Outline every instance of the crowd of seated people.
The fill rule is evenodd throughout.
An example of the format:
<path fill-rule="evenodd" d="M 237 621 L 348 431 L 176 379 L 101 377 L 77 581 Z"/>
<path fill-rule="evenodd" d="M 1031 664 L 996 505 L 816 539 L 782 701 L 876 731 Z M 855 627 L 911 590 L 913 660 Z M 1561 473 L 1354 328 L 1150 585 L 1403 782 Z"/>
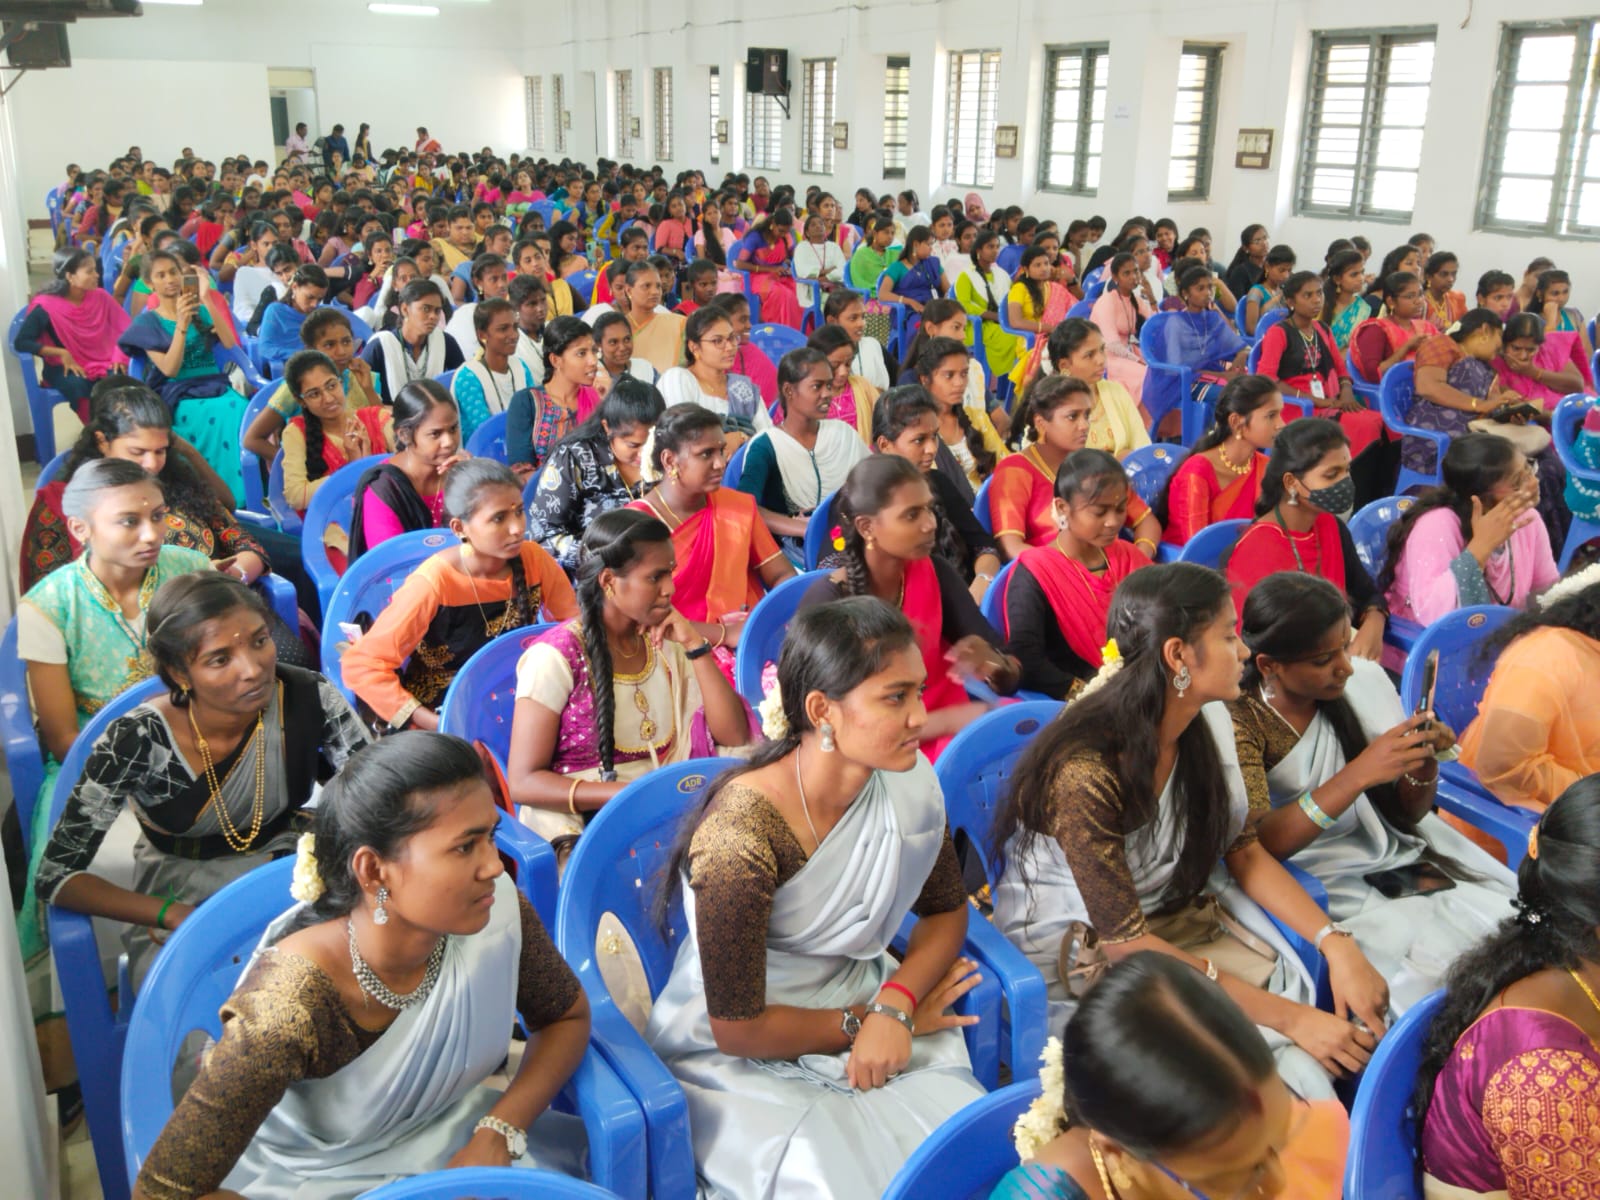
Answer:
<path fill-rule="evenodd" d="M 1550 433 L 1555 406 L 1593 388 L 1591 339 L 1568 274 L 1546 259 L 1457 288 L 1461 257 L 1420 233 L 1367 267 L 1372 246 L 1340 238 L 1320 258 L 1249 225 L 1230 263 L 1212 261 L 1210 232 L 1144 219 L 1056 222 L 968 195 L 942 203 L 858 191 L 849 215 L 829 192 L 759 178 L 442 152 L 421 130 L 417 147 L 325 165 L 184 161 L 167 176 L 130 157 L 64 185 L 56 279 L 30 302 L 13 341 L 88 424 L 28 514 L 16 635 L 47 773 L 29 836 L 18 928 L 52 1087 L 72 1079 L 52 1026 L 47 904 L 122 923 L 137 989 L 168 935 L 239 875 L 295 851 L 297 886 L 224 1008 L 223 1033 L 139 1171 L 138 1200 L 291 1188 L 299 1170 L 334 1197 L 438 1166 L 520 1163 L 585 1173 L 568 1117 L 548 1111 L 591 1036 L 586 993 L 493 851 L 497 802 L 565 856 L 617 795 L 662 767 L 716 754 L 730 761 L 684 817 L 661 885 L 689 902 L 669 978 L 632 1016 L 687 1098 L 696 1170 L 710 1193 L 878 1197 L 913 1150 L 981 1091 L 951 1007 L 977 983 L 968 923 L 988 920 L 1045 978 L 1049 1026 L 1068 1046 L 1031 1144 L 995 1196 L 1337 1195 L 1348 1127 L 1337 1096 L 1408 1009 L 1447 989 L 1423 1062 L 1422 1166 L 1450 1195 L 1590 1194 L 1600 1122 L 1575 1099 L 1535 1159 L 1509 1155 L 1501 1112 L 1527 1095 L 1503 1064 L 1530 1056 L 1573 1098 L 1599 1070 L 1592 766 L 1600 772 L 1600 576 L 1566 531 L 1600 512 L 1600 492 L 1566 471 Z M 963 732 L 1028 695 L 1060 708 L 1022 744 L 983 841 L 956 852 L 934 770 Z M 1401 706 L 1402 632 L 1476 605 L 1514 611 L 1468 650 L 1484 688 L 1463 729 Z M 299 554 L 315 538 L 336 573 L 403 533 L 449 529 L 376 610 L 326 630 L 354 704 L 312 670 L 321 603 Z M 499 745 L 472 747 L 437 732 L 449 685 L 498 634 L 542 626 L 508 656 Z M 1517 872 L 1440 808 L 1455 753 L 1484 795 L 1535 830 Z M 301 516 L 344 469 L 345 520 L 290 534 L 247 512 L 243 448 L 277 470 L 285 509 Z M 750 616 L 799 571 L 821 571 L 790 589 L 788 628 L 754 698 L 736 689 Z M 59 766 L 92 715 L 151 673 L 166 689 L 112 722 L 50 824 Z M 1401 463 L 1427 481 L 1376 535 L 1356 514 L 1394 493 Z M 293 581 L 306 619 L 293 629 L 250 588 L 270 572 Z M 483 1088 L 518 1012 L 529 1046 L 502 1092 Z M 1571 454 L 1600 471 L 1600 414 L 1590 407 Z M 1394 371 L 1414 389 L 1398 415 L 1366 399 Z M 1218 557 L 1188 553 L 1222 521 L 1245 522 Z M 420 1029 L 497 1028 L 439 1050 Z M 106 835 L 125 805 L 138 820 L 132 850 Z M 355 1080 L 394 1102 L 350 1106 Z M 1207 1098 L 1174 1115 L 1164 1088 Z"/>

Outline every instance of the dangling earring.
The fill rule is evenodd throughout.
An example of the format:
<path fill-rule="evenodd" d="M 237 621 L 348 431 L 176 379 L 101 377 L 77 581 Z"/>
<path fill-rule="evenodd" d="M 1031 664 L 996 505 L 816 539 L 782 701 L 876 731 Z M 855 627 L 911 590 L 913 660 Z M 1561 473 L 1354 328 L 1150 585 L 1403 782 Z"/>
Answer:
<path fill-rule="evenodd" d="M 869 535 L 864 538 L 865 549 L 869 551 L 873 550 L 875 546 L 874 539 Z"/>
<path fill-rule="evenodd" d="M 1298 506 L 1299 503 L 1297 493 L 1291 489 L 1288 493 L 1287 501 L 1286 501 L 1289 506 Z"/>
<path fill-rule="evenodd" d="M 1113 1184 L 1119 1192 L 1130 1192 L 1134 1186 L 1134 1181 L 1126 1171 L 1120 1156 L 1111 1161 L 1108 1165 Z"/>
<path fill-rule="evenodd" d="M 1192 684 L 1192 678 L 1189 670 L 1186 665 L 1181 665 L 1173 680 L 1173 685 L 1179 696 L 1183 695 Z"/>
<path fill-rule="evenodd" d="M 832 753 L 837 749 L 834 739 L 834 727 L 828 721 L 824 721 L 819 725 L 820 739 L 820 747 L 823 752 Z"/>
<path fill-rule="evenodd" d="M 1263 700 L 1270 702 L 1276 698 L 1276 694 L 1271 678 L 1263 676 L 1260 687 Z"/>
<path fill-rule="evenodd" d="M 385 906 L 390 894 L 386 886 L 380 885 L 375 898 L 375 907 L 373 915 L 373 924 L 384 925 L 388 923 L 389 917 Z"/>
<path fill-rule="evenodd" d="M 469 542 L 462 539 L 459 552 L 463 565 L 465 565 L 470 562 L 474 552 L 473 548 Z"/>
<path fill-rule="evenodd" d="M 669 480 L 675 484 L 679 481 L 679 473 L 677 468 L 673 466 L 667 473 Z"/>

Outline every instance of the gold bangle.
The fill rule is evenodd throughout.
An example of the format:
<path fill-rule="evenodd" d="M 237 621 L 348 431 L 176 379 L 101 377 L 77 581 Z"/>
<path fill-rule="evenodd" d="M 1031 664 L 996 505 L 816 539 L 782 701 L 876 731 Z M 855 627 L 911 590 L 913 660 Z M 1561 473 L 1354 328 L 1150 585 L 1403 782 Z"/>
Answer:
<path fill-rule="evenodd" d="M 575 806 L 576 794 L 580 781 L 579 779 L 575 778 L 570 783 L 567 800 L 569 814 L 577 817 L 578 813 Z"/>
<path fill-rule="evenodd" d="M 1158 547 L 1155 541 L 1147 537 L 1136 538 L 1134 543 L 1136 547 L 1140 545 L 1148 544 L 1152 550 L 1157 550 Z"/>
<path fill-rule="evenodd" d="M 717 624 L 719 631 L 719 636 L 715 643 L 712 644 L 712 650 L 721 647 L 725 641 L 727 632 L 724 622 L 719 621 Z"/>

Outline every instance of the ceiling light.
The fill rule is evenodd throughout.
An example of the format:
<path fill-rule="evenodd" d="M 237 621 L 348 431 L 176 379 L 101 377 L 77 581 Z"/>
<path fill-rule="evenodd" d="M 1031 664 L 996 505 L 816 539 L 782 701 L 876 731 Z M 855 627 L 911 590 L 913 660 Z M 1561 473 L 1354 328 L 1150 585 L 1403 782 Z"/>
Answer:
<path fill-rule="evenodd" d="M 395 3 L 369 3 L 368 10 L 373 13 L 385 15 L 420 16 L 434 17 L 439 15 L 439 10 L 436 6 L 430 5 Z"/>

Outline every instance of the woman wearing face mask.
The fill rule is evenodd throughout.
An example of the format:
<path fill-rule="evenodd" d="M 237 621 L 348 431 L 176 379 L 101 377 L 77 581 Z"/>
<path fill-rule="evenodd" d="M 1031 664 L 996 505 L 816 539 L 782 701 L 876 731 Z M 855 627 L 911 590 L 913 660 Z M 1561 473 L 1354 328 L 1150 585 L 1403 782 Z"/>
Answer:
<path fill-rule="evenodd" d="M 699 634 L 709 639 L 725 674 L 732 677 L 733 653 L 749 612 L 767 591 L 795 573 L 758 513 L 754 498 L 742 492 L 720 486 L 726 461 L 722 423 L 715 413 L 695 404 L 677 404 L 665 410 L 655 428 L 652 461 L 658 483 L 632 507 L 654 515 L 671 530 L 675 558 L 674 585 L 679 610 Z"/>
<path fill-rule="evenodd" d="M 620 378 L 589 419 L 555 445 L 540 472 L 539 485 L 528 508 L 528 537 L 542 546 L 567 572 L 575 569 L 584 529 L 599 515 L 637 499 L 647 482 L 643 476 L 643 452 L 665 407 L 658 390 L 631 377 Z"/>
<path fill-rule="evenodd" d="M 992 230 L 984 230 L 976 235 L 972 244 L 971 264 L 957 279 L 954 286 L 954 297 L 970 316 L 982 318 L 983 348 L 993 378 L 1009 374 L 1017 360 L 1017 339 L 999 326 L 999 306 L 1011 292 L 1011 279 L 996 263 L 1000 248 L 999 235 Z"/>
<path fill-rule="evenodd" d="M 354 562 L 366 550 L 399 533 L 439 527 L 443 522 L 443 477 L 452 465 L 469 457 L 461 449 L 458 409 L 446 390 L 434 380 L 422 380 L 401 387 L 393 406 L 394 453 L 388 461 L 366 471 L 357 485 L 351 522 L 349 562 Z"/>
<path fill-rule="evenodd" d="M 549 839 L 579 835 L 590 816 L 629 783 L 657 767 L 750 744 L 748 712 L 713 658 L 711 640 L 696 633 L 674 604 L 674 556 L 670 530 L 647 513 L 624 507 L 601 515 L 585 530 L 575 584 L 580 616 L 541 638 L 523 654 L 517 670 L 516 701 L 507 771 L 511 794 L 525 823 Z"/>
<path fill-rule="evenodd" d="M 1422 283 L 1414 273 L 1401 271 L 1385 276 L 1381 286 L 1384 308 L 1383 314 L 1362 322 L 1356 329 L 1350 341 L 1350 359 L 1366 383 L 1379 383 L 1384 372 L 1397 363 L 1412 359 L 1421 345 L 1441 332 L 1423 317 Z"/>
<path fill-rule="evenodd" d="M 532 373 L 516 355 L 520 336 L 516 313 L 509 301 L 500 298 L 478 301 L 473 310 L 473 324 L 479 352 L 458 370 L 452 380 L 451 391 L 461 413 L 463 443 L 493 414 L 507 411 L 511 398 L 519 391 L 537 386 Z"/>
<path fill-rule="evenodd" d="M 577 615 L 576 601 L 565 574 L 537 542 L 526 540 L 521 485 L 507 467 L 490 459 L 472 459 L 453 465 L 446 474 L 442 490 L 445 516 L 461 544 L 441 550 L 417 567 L 376 617 L 370 629 L 345 649 L 342 660 L 343 678 L 382 733 L 406 728 L 437 729 L 439 705 L 456 673 L 479 649 L 500 634 L 550 618 L 563 621 Z"/>
<path fill-rule="evenodd" d="M 503 867 L 492 836 L 498 813 L 479 758 L 467 742 L 431 733 L 408 733 L 365 749 L 325 790 L 295 864 L 294 904 L 272 921 L 227 1005 L 222 1035 L 151 1151 L 133 1191 L 136 1197 L 256 1194 L 354 1197 L 396 1178 L 449 1167 L 518 1165 L 582 1172 L 582 1124 L 546 1109 L 586 1052 L 590 1018 L 581 987 Z M 505 1050 L 498 1033 L 519 1018 L 528 1031 L 527 1050 L 509 1083 L 498 1090 Z"/>
<path fill-rule="evenodd" d="M 34 354 L 40 365 L 40 379 L 44 386 L 58 390 L 83 416 L 91 387 L 97 379 L 126 369 L 127 359 L 116 343 L 131 322 L 129 316 L 101 286 L 97 258 L 84 249 L 70 252 L 57 267 L 55 282 L 35 296 L 12 341 L 17 354 Z"/>
<path fill-rule="evenodd" d="M 1141 950 L 1160 952 L 1213 979 L 1266 1035 L 1285 1080 L 1301 1097 L 1332 1098 L 1332 1079 L 1360 1072 L 1386 1028 L 1388 988 L 1351 937 L 1340 936 L 1322 911 L 1260 842 L 1252 824 L 1225 702 L 1237 700 L 1244 654 L 1226 581 L 1213 570 L 1178 562 L 1136 571 L 1117 588 L 1106 627 L 1116 649 L 1093 683 L 1029 744 L 1012 775 L 1013 785 L 997 815 L 989 849 L 996 862 L 995 923 L 1046 974 L 1052 1022 L 1060 1020 L 1101 974 Z M 1327 956 L 1335 1013 L 1318 1010 L 1309 973 L 1265 915 L 1270 912 Z M 1211 888 L 1219 857 L 1232 881 L 1218 893 Z"/>
<path fill-rule="evenodd" d="M 1107 619 L 1113 592 L 1126 576 L 1151 563 L 1147 555 L 1119 536 L 1126 523 L 1132 490 L 1117 460 L 1101 451 L 1077 450 L 1065 458 L 1055 476 L 1053 514 L 1058 532 L 1050 544 L 1023 550 L 1007 580 L 1003 598 L 1005 639 L 1023 666 L 1022 687 L 1064 699 L 1079 681 L 1087 681 L 1101 668 Z"/>
<path fill-rule="evenodd" d="M 297 818 L 319 777 L 330 773 L 368 739 L 343 696 L 318 674 L 278 663 L 263 602 L 237 581 L 208 572 L 178 576 L 162 584 L 149 605 L 145 634 L 150 661 L 168 690 L 113 722 L 94 749 L 42 854 L 36 882 L 41 901 L 123 923 L 135 980 L 141 979 L 158 944 L 202 902 L 232 880 L 288 852 L 302 827 Z M 92 860 L 124 803 L 136 809 L 140 830 L 131 889 L 92 873 Z"/>
<path fill-rule="evenodd" d="M 1173 1196 L 1291 1197 L 1295 1200 L 1340 1200 L 1350 1121 L 1338 1100 L 1306 1102 L 1295 1096 L 1277 1072 L 1271 1048 L 1225 991 L 1171 956 L 1145 951 L 1131 955 L 1089 990 L 1062 1032 L 1046 1049 L 1046 1087 L 1065 1086 L 1034 1101 L 1014 1135 L 1021 1164 L 1004 1177 L 990 1200 L 1168 1200 Z"/>
<path fill-rule="evenodd" d="M 506 449 L 511 468 L 521 477 L 528 477 L 542 465 L 553 446 L 591 415 L 601 401 L 595 385 L 600 367 L 593 332 L 580 318 L 568 316 L 554 318 L 544 327 L 542 341 L 544 384 L 512 395 L 507 408 Z"/>
<path fill-rule="evenodd" d="M 644 1037 L 685 1087 L 695 1129 L 696 1171 L 718 1197 L 774 1192 L 865 1200 L 878 1197 L 914 1148 L 942 1121 L 979 1095 L 957 1027 L 972 1022 L 945 1010 L 974 984 L 971 964 L 960 958 L 968 908 L 934 775 L 917 750 L 927 717 L 918 694 L 926 672 L 909 621 L 884 602 L 864 596 L 807 609 L 793 620 L 779 661 L 766 742 L 747 765 L 721 774 L 684 820 L 663 887 L 693 893 L 684 947 L 651 1014 Z M 912 912 L 918 924 L 902 961 L 886 952 L 893 934 Z M 851 1153 L 839 1153 L 842 1129 L 850 1129 Z"/>
<path fill-rule="evenodd" d="M 1355 629 L 1350 652 L 1357 657 L 1378 660 L 1382 652 L 1386 615 L 1384 599 L 1358 557 L 1343 515 L 1353 509 L 1355 497 L 1347 438 L 1337 424 L 1321 418 L 1305 418 L 1286 425 L 1277 437 L 1256 501 L 1257 518 L 1243 533 L 1224 562 L 1237 610 L 1241 611 L 1253 585 L 1274 572 L 1299 570 L 1325 579 L 1342 590 L 1351 603 Z"/>
<path fill-rule="evenodd" d="M 400 294 L 400 325 L 394 330 L 381 330 L 370 339 L 362 355 L 380 382 L 382 403 L 393 404 L 396 393 L 410 383 L 432 379 L 446 371 L 460 368 L 465 360 L 462 350 L 443 329 L 444 300 L 438 287 L 427 278 L 419 278 L 405 285 Z"/>
<path fill-rule="evenodd" d="M 688 365 L 665 370 L 657 386 L 667 407 L 693 402 L 721 417 L 724 431 L 735 436 L 734 447 L 760 431 L 771 427 L 771 418 L 753 381 L 733 370 L 739 344 L 731 321 L 718 305 L 712 305 L 695 312 L 685 324 L 685 356 Z"/>
<path fill-rule="evenodd" d="M 1163 541 L 1181 547 L 1199 531 L 1221 520 L 1254 518 L 1257 499 L 1268 462 L 1267 455 L 1283 425 L 1283 400 L 1274 382 L 1259 375 L 1243 375 L 1231 380 L 1218 398 L 1215 423 L 1171 476 L 1153 510 L 1163 529 Z"/>

